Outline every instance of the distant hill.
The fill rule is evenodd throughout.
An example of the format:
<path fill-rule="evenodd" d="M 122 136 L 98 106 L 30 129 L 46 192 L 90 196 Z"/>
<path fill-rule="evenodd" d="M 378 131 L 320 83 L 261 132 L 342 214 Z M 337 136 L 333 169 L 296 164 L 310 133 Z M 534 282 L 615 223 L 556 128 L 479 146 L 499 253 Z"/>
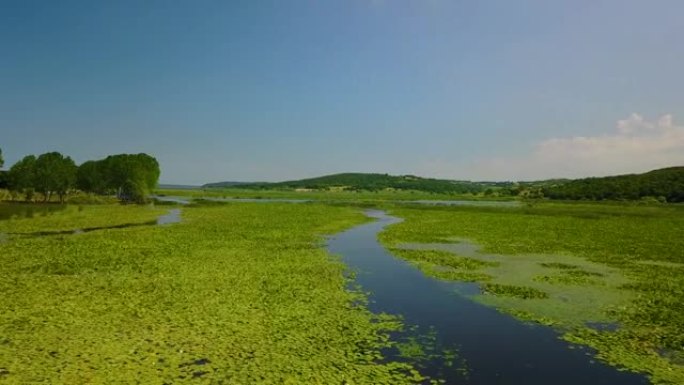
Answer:
<path fill-rule="evenodd" d="M 222 182 L 206 184 L 202 187 L 235 187 L 258 190 L 340 190 L 355 191 L 410 190 L 444 194 L 482 194 L 489 197 L 506 196 L 541 196 L 551 199 L 576 200 L 635 200 L 651 198 L 669 202 L 684 202 L 684 167 L 671 167 L 645 173 L 571 180 L 567 179 L 554 179 L 526 182 L 476 182 L 426 178 L 410 175 L 395 176 L 387 174 L 371 173 L 343 173 L 311 178 L 273 183 L 261 182 Z"/>
<path fill-rule="evenodd" d="M 201 187 L 199 186 L 189 185 L 169 184 L 160 184 L 159 183 L 158 188 L 163 189 L 175 189 L 179 190 L 190 189 L 197 189 Z"/>
<path fill-rule="evenodd" d="M 238 186 L 241 187 L 245 185 L 266 184 L 265 182 L 249 182 L 229 181 L 222 181 L 224 182 L 207 183 L 200 187 L 209 188 L 217 188 L 234 187 Z"/>
<path fill-rule="evenodd" d="M 206 184 L 205 187 L 232 187 L 237 186 L 250 189 L 299 189 L 322 190 L 335 189 L 355 191 L 377 191 L 389 189 L 402 190 L 412 190 L 439 193 L 477 193 L 484 190 L 483 185 L 473 182 L 456 181 L 418 177 L 412 175 L 394 176 L 387 174 L 365 173 L 341 173 L 313 178 L 273 183 L 254 183 L 226 184 L 226 182 Z"/>
<path fill-rule="evenodd" d="M 673 167 L 660 169 L 641 174 L 632 174 L 604 177 L 588 178 L 573 180 L 557 185 L 548 185 L 542 188 L 544 196 L 553 199 L 584 200 L 636 200 L 650 197 L 671 202 L 684 202 L 684 166 L 682 167 Z"/>

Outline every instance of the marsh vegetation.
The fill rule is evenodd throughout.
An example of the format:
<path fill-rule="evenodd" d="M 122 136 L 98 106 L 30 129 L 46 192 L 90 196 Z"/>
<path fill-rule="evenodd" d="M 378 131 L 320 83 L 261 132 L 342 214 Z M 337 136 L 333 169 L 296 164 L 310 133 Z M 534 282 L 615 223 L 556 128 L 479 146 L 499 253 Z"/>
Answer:
<path fill-rule="evenodd" d="M 648 375 L 653 384 L 682 383 L 682 297 L 684 212 L 679 205 L 545 203 L 511 206 L 476 205 L 453 206 L 395 203 L 412 193 L 369 193 L 380 199 L 339 199 L 359 192 L 318 193 L 329 203 L 312 201 L 295 204 L 258 199 L 254 202 L 216 202 L 198 200 L 177 208 L 172 201 L 158 206 L 106 204 L 56 205 L 0 204 L 0 309 L 0 379 L 7 383 L 134 383 L 138 382 L 321 383 L 389 384 L 439 382 L 442 377 L 468 385 L 487 380 L 475 369 L 483 365 L 503 365 L 500 359 L 469 351 L 469 327 L 481 327 L 480 318 L 497 319 L 495 308 L 516 318 L 498 332 L 514 330 L 519 338 L 538 339 L 517 326 L 524 321 L 551 328 L 567 341 L 561 350 L 551 343 L 561 365 L 577 365 L 585 359 L 566 357 L 567 343 L 592 348 L 601 362 Z M 370 206 L 382 207 L 405 221 L 387 227 L 378 237 L 390 253 L 416 266 L 415 274 L 444 282 L 470 282 L 476 290 L 454 286 L 451 294 L 463 297 L 455 308 L 435 304 L 424 316 L 446 311 L 443 321 L 423 317 L 419 328 L 403 307 L 381 308 L 373 295 L 350 285 L 349 268 L 323 249 L 324 237 L 369 221 L 360 208 Z M 397 277 L 379 282 L 388 298 L 408 288 L 408 280 Z M 424 305 L 434 303 L 436 296 L 413 290 L 409 296 Z M 169 213 L 183 221 L 165 226 L 155 226 Z M 451 330 L 457 318 L 461 323 L 447 340 L 439 330 Z M 514 359 L 499 370 L 515 370 Z"/>
<path fill-rule="evenodd" d="M 684 238 L 684 206 L 644 206 L 621 204 L 563 204 L 541 203 L 531 208 L 433 207 L 395 208 L 392 212 L 406 220 L 381 234 L 381 239 L 395 254 L 408 260 L 427 274 L 443 280 L 473 281 L 482 284 L 481 293 L 471 296 L 475 300 L 497 308 L 521 319 L 552 326 L 563 331 L 563 339 L 595 348 L 601 360 L 620 367 L 648 374 L 654 383 L 671 384 L 684 383 L 683 349 L 684 319 L 680 309 L 684 308 Z"/>
<path fill-rule="evenodd" d="M 142 226 L 52 237 L 23 237 L 12 234 L 7 242 L 0 243 L 1 275 L 0 368 L 3 383 L 182 383 L 186 381 L 244 383 L 412 383 L 409 365 L 378 362 L 380 348 L 388 344 L 386 332 L 399 326 L 397 322 L 379 318 L 357 303 L 361 295 L 345 290 L 344 266 L 317 246 L 323 234 L 329 234 L 365 220 L 362 214 L 353 209 L 318 205 L 244 204 L 183 208 L 183 222 L 168 226 Z M 149 207 L 108 205 L 69 209 L 45 217 L 16 219 L 0 222 L 1 229 L 16 233 L 147 222 L 168 211 Z"/>

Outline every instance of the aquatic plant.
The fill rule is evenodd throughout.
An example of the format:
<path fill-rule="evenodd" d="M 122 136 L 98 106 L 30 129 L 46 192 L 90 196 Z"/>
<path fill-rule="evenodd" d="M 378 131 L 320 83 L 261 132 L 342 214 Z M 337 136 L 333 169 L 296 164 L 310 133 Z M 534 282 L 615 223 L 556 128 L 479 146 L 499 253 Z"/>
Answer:
<path fill-rule="evenodd" d="M 653 382 L 659 384 L 684 384 L 684 366 L 679 359 L 684 353 L 684 261 L 684 205 L 640 205 L 620 203 L 541 203 L 531 208 L 463 207 L 392 207 L 392 214 L 406 220 L 390 227 L 380 235 L 382 242 L 393 250 L 411 245 L 451 252 L 460 257 L 450 242 L 469 240 L 481 246 L 479 252 L 466 257 L 500 262 L 499 266 L 472 270 L 490 277 L 482 280 L 484 288 L 499 290 L 501 285 L 526 286 L 546 292 L 549 298 L 521 298 L 492 295 L 475 296 L 476 300 L 494 306 L 519 318 L 555 326 L 565 331 L 566 339 L 598 349 L 598 358 L 616 366 L 649 374 Z M 618 330 L 585 330 L 584 323 L 589 321 L 619 324 Z M 395 254 L 410 261 L 412 256 L 402 251 Z M 423 265 L 423 270 L 432 275 L 427 265 Z"/>
<path fill-rule="evenodd" d="M 367 220 L 357 209 L 317 205 L 264 204 L 234 204 L 183 208 L 183 222 L 168 226 L 140 226 L 47 237 L 12 236 L 0 245 L 0 357 L 0 381 L 4 384 L 44 383 L 59 384 L 90 383 L 218 383 L 244 384 L 265 383 L 302 384 L 404 384 L 421 382 L 423 378 L 409 363 L 383 362 L 381 350 L 391 344 L 388 333 L 402 326 L 394 317 L 373 315 L 363 304 L 363 293 L 346 291 L 345 267 L 320 248 L 321 237 Z M 15 232 L 56 231 L 98 226 L 108 222 L 144 222 L 162 210 L 147 207 L 107 205 L 86 207 L 80 211 L 75 207 L 44 217 L 0 223 Z"/>
<path fill-rule="evenodd" d="M 498 284 L 494 283 L 484 283 L 482 286 L 483 293 L 487 294 L 505 296 L 509 296 L 524 299 L 541 299 L 548 298 L 548 294 L 540 290 L 530 287 Z"/>

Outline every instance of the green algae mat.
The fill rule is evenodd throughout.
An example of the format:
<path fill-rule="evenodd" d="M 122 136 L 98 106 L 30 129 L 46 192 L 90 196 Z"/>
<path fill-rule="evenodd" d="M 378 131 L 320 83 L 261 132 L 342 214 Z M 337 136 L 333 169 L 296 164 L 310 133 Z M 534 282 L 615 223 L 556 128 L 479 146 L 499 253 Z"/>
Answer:
<path fill-rule="evenodd" d="M 236 204 L 182 208 L 182 222 L 165 226 L 144 225 L 169 209 L 115 205 L 71 207 L 45 216 L 0 221 L 0 233 L 7 233 L 0 245 L 0 383 L 88 384 L 396 384 L 415 383 L 420 377 L 406 364 L 382 362 L 380 350 L 388 344 L 388 332 L 401 326 L 395 319 L 371 314 L 363 305 L 363 295 L 347 291 L 343 265 L 320 248 L 323 237 L 367 220 L 357 209 L 311 204 Z M 123 227 L 68 235 L 60 232 L 118 225 Z"/>

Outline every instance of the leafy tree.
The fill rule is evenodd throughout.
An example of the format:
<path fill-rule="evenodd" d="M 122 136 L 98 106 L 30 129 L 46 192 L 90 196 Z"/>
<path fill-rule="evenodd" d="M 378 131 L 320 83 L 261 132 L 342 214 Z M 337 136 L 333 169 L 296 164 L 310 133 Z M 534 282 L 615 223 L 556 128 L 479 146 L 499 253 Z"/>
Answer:
<path fill-rule="evenodd" d="M 143 153 L 139 154 L 123 154 L 113 155 L 101 160 L 84 162 L 78 169 L 76 186 L 83 191 L 100 194 L 114 194 L 123 201 L 144 202 L 147 194 L 157 186 L 160 173 L 159 165 L 156 159 L 149 155 Z"/>
<path fill-rule="evenodd" d="M 104 167 L 104 161 L 86 161 L 78 167 L 76 181 L 76 187 L 85 192 L 100 194 L 104 194 L 108 193 L 108 187 Z"/>
<path fill-rule="evenodd" d="M 72 159 L 57 152 L 49 152 L 36 157 L 32 155 L 25 157 L 14 165 L 6 175 L 7 183 L 14 194 L 24 193 L 27 200 L 32 200 L 34 191 L 42 193 L 44 201 L 49 201 L 54 194 L 59 195 L 60 202 L 64 202 L 66 197 L 70 190 L 76 187 L 84 191 L 100 194 L 115 194 L 124 201 L 144 202 L 148 193 L 157 186 L 160 173 L 159 164 L 155 158 L 146 154 L 125 154 L 113 155 L 101 160 L 93 161 L 87 161 L 78 168 Z"/>
<path fill-rule="evenodd" d="M 102 168 L 106 181 L 106 186 L 117 194 L 120 199 L 126 201 L 144 202 L 146 195 L 157 186 L 158 181 L 160 174 L 159 164 L 155 158 L 146 154 L 143 153 L 139 154 L 122 154 L 110 156 L 103 160 Z"/>
<path fill-rule="evenodd" d="M 68 156 L 62 159 L 57 165 L 56 169 L 57 173 L 57 182 L 55 185 L 55 191 L 58 195 L 61 203 L 64 203 L 67 195 L 75 186 L 76 181 L 77 169 L 78 169 L 74 161 Z"/>
<path fill-rule="evenodd" d="M 128 179 L 121 188 L 121 194 L 120 198 L 125 201 L 132 202 L 141 203 L 145 203 L 146 197 L 147 192 L 144 187 L 144 184 Z"/>
<path fill-rule="evenodd" d="M 0 167 L 1 169 L 4 165 L 4 160 L 2 154 L 2 150 L 0 147 Z"/>
<path fill-rule="evenodd" d="M 684 167 L 672 167 L 653 171 L 642 174 L 579 179 L 558 185 L 545 186 L 544 194 L 552 199 L 591 200 L 637 200 L 649 197 L 656 199 L 661 196 L 668 202 L 684 202 Z"/>
<path fill-rule="evenodd" d="M 27 155 L 11 167 L 8 173 L 8 183 L 10 190 L 15 194 L 25 194 L 25 199 L 28 201 L 32 200 L 34 190 L 33 186 L 34 180 L 36 157 L 33 155 Z"/>
<path fill-rule="evenodd" d="M 43 194 L 43 202 L 49 201 L 53 193 L 58 193 L 61 202 L 64 202 L 67 192 L 75 186 L 77 168 L 74 162 L 70 157 L 66 157 L 58 152 L 51 152 L 40 155 L 35 162 L 35 166 L 33 187 L 39 192 Z"/>

